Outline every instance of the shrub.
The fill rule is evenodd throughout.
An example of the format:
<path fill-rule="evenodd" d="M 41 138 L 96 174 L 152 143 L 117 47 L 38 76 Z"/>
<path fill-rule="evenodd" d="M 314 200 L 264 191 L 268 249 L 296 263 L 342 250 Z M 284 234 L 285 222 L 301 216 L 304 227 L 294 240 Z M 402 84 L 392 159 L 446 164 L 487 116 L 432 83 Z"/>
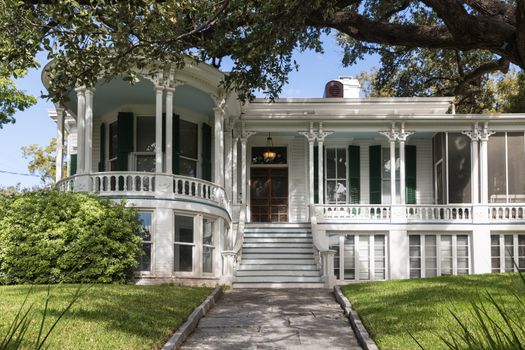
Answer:
<path fill-rule="evenodd" d="M 54 190 L 21 193 L 4 196 L 0 201 L 0 284 L 37 283 L 59 283 L 94 282 L 98 283 L 125 282 L 130 280 L 137 265 L 137 258 L 141 253 L 140 244 L 141 240 L 137 234 L 140 224 L 135 210 L 125 207 L 124 203 L 116 203 L 91 195 L 79 193 L 62 193 Z"/>

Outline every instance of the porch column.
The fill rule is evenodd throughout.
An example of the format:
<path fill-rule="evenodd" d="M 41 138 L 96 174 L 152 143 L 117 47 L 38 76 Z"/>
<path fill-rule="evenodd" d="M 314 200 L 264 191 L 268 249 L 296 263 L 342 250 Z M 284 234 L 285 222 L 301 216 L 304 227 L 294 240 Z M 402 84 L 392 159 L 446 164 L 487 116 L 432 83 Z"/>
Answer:
<path fill-rule="evenodd" d="M 481 204 L 488 204 L 488 139 L 494 132 L 488 130 L 488 123 L 485 123 L 482 130 L 480 134 L 480 139 L 481 143 L 480 148 L 480 161 L 481 187 L 480 185 L 481 191 Z"/>
<path fill-rule="evenodd" d="M 163 173 L 163 165 L 162 142 L 162 124 L 163 98 L 163 94 L 164 88 L 160 86 L 155 86 L 156 96 L 156 118 L 155 141 L 155 169 L 156 173 Z"/>
<path fill-rule="evenodd" d="M 219 106 L 214 108 L 214 170 L 214 183 L 224 187 L 224 139 L 223 130 L 224 114 L 225 112 L 223 106 Z"/>
<path fill-rule="evenodd" d="M 471 139 L 471 176 L 470 174 L 471 182 L 471 204 L 479 204 L 479 161 L 478 140 L 480 135 L 477 122 L 475 123 L 472 130 L 464 131 L 461 133 L 467 136 Z"/>
<path fill-rule="evenodd" d="M 331 135 L 333 132 L 328 131 L 324 131 L 322 127 L 322 123 L 319 124 L 319 130 L 317 134 L 318 148 L 318 176 L 319 180 L 318 182 L 319 204 L 324 204 L 324 152 L 323 148 L 324 140 L 327 136 Z"/>
<path fill-rule="evenodd" d="M 401 122 L 401 127 L 400 131 L 398 135 L 399 143 L 400 167 L 400 204 L 406 204 L 406 169 L 405 165 L 406 161 L 405 150 L 405 146 L 407 138 L 415 132 L 405 130 L 405 124 Z"/>
<path fill-rule="evenodd" d="M 316 135 L 313 131 L 313 123 L 310 123 L 310 130 L 307 132 L 299 132 L 307 138 L 309 147 L 308 150 L 308 187 L 309 199 L 308 204 L 313 206 L 314 202 L 314 190 L 315 192 L 314 183 L 314 146 Z"/>
<path fill-rule="evenodd" d="M 175 89 L 173 88 L 166 88 L 166 114 L 165 137 L 166 135 L 165 146 L 166 144 L 165 151 L 166 152 L 165 159 L 166 162 L 165 167 L 165 171 L 168 175 L 173 173 L 172 165 L 173 167 L 173 104 L 173 97 Z"/>
<path fill-rule="evenodd" d="M 232 152 L 232 203 L 237 205 L 238 201 L 238 182 L 237 184 L 238 176 L 238 168 L 237 162 L 238 158 L 237 154 L 238 142 L 239 138 L 234 133 L 233 137 Z"/>
<path fill-rule="evenodd" d="M 85 90 L 85 101 L 86 105 L 85 110 L 85 162 L 84 169 L 85 173 L 91 173 L 92 171 L 93 140 L 93 105 L 94 89 L 90 88 Z"/>
<path fill-rule="evenodd" d="M 390 141 L 390 164 L 391 168 L 390 170 L 391 192 L 391 204 L 396 204 L 396 168 L 395 147 L 396 141 L 392 138 Z"/>
<path fill-rule="evenodd" d="M 233 164 L 232 157 L 232 131 L 229 127 L 224 133 L 225 151 L 226 151 L 225 160 L 225 170 L 224 174 L 225 184 L 225 191 L 227 195 L 227 198 L 231 200 L 233 196 L 232 195 L 232 162 Z"/>
<path fill-rule="evenodd" d="M 56 110 L 57 135 L 57 140 L 56 163 L 56 172 L 55 181 L 57 182 L 61 180 L 63 175 L 64 143 L 64 122 L 65 112 L 64 108 L 57 107 Z"/>
<path fill-rule="evenodd" d="M 84 174 L 85 158 L 85 117 L 86 103 L 85 88 L 83 87 L 74 89 L 77 93 L 77 174 Z"/>
<path fill-rule="evenodd" d="M 247 153 L 247 141 L 249 137 L 255 134 L 255 132 L 247 131 L 243 129 L 243 130 L 240 136 L 241 146 L 241 182 L 242 180 L 241 187 L 241 201 L 243 205 L 247 205 L 247 163 L 246 159 Z"/>

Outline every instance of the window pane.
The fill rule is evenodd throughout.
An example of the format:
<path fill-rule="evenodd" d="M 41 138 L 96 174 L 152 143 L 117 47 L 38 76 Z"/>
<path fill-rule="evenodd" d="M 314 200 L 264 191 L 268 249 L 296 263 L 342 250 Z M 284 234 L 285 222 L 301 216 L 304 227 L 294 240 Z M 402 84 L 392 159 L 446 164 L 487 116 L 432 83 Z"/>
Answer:
<path fill-rule="evenodd" d="M 212 247 L 208 247 L 204 246 L 203 249 L 203 272 L 208 273 L 212 273 L 213 271 L 213 252 L 214 248 Z"/>
<path fill-rule="evenodd" d="M 344 278 L 347 279 L 351 279 L 351 280 L 355 279 L 355 239 L 353 235 L 346 235 L 344 242 Z"/>
<path fill-rule="evenodd" d="M 149 117 L 140 116 L 142 117 L 137 117 L 136 121 L 137 125 L 136 132 L 137 136 L 136 149 L 137 152 L 155 152 L 155 117 L 147 116 Z"/>
<path fill-rule="evenodd" d="M 174 242 L 194 243 L 193 217 L 183 216 L 175 216 L 175 235 Z"/>
<path fill-rule="evenodd" d="M 327 149 L 326 150 L 326 158 L 327 156 L 326 163 L 326 176 L 328 179 L 332 179 L 336 178 L 336 150 L 333 148 L 329 148 Z"/>
<path fill-rule="evenodd" d="M 490 202 L 506 202 L 506 180 L 505 171 L 506 167 L 505 156 L 505 133 L 496 133 L 489 138 L 488 145 L 488 184 L 489 198 Z"/>
<path fill-rule="evenodd" d="M 437 275 L 437 258 L 436 235 L 425 235 L 425 277 L 431 277 Z"/>
<path fill-rule="evenodd" d="M 374 275 L 375 273 L 374 279 L 386 279 L 385 268 L 385 235 L 375 235 L 374 238 L 374 264 L 375 268 Z"/>
<path fill-rule="evenodd" d="M 139 212 L 138 217 L 142 224 L 142 227 L 139 234 L 143 241 L 141 244 L 141 247 L 144 253 L 139 259 L 138 271 L 151 271 L 151 240 L 152 218 L 152 212 Z"/>
<path fill-rule="evenodd" d="M 328 204 L 334 204 L 338 201 L 336 201 L 337 196 L 336 192 L 337 186 L 337 182 L 334 180 L 327 180 L 326 183 L 326 199 Z"/>
<path fill-rule="evenodd" d="M 525 151 L 524 136 L 523 132 L 509 132 L 507 135 L 508 163 L 508 184 L 509 202 L 525 202 Z"/>
<path fill-rule="evenodd" d="M 138 271 L 150 271 L 151 269 L 151 243 L 142 243 L 141 245 L 141 249 L 142 249 L 144 253 L 143 254 L 140 258 L 139 261 Z"/>
<path fill-rule="evenodd" d="M 118 135 L 117 122 L 114 122 L 110 124 L 109 129 L 109 159 L 112 159 L 117 157 L 118 145 Z"/>
<path fill-rule="evenodd" d="M 174 244 L 174 255 L 175 259 L 174 268 L 175 271 L 187 272 L 191 272 L 193 270 L 192 265 L 193 267 L 193 246 Z"/>
<path fill-rule="evenodd" d="M 179 163 L 180 168 L 179 173 L 180 175 L 192 177 L 196 177 L 197 175 L 197 161 L 187 159 L 183 158 L 180 158 Z"/>
<path fill-rule="evenodd" d="M 153 155 L 136 155 L 136 170 L 138 171 L 151 172 L 155 172 L 155 156 Z"/>
<path fill-rule="evenodd" d="M 152 213 L 150 212 L 138 212 L 138 217 L 142 224 L 142 228 L 140 232 L 140 235 L 144 242 L 145 241 L 151 241 L 151 233 L 152 217 Z"/>
<path fill-rule="evenodd" d="M 449 175 L 449 203 L 471 203 L 471 196 L 470 179 L 471 171 L 470 138 L 462 134 L 448 133 L 448 153 Z"/>
<path fill-rule="evenodd" d="M 369 241 L 370 237 L 367 235 L 360 235 L 359 238 L 359 280 L 370 280 L 369 267 Z"/>
<path fill-rule="evenodd" d="M 505 270 L 506 272 L 510 272 L 514 271 L 514 262 L 513 241 L 513 235 L 505 235 L 504 238 L 504 246 L 505 266 Z"/>
<path fill-rule="evenodd" d="M 340 149 L 337 149 L 337 161 L 336 159 L 337 165 L 337 178 L 341 179 L 341 178 L 345 179 L 346 177 L 346 149 L 342 148 L 338 148 Z"/>
<path fill-rule="evenodd" d="M 448 235 L 442 235 L 440 242 L 441 264 L 441 275 L 447 275 L 452 274 L 452 236 Z"/>
<path fill-rule="evenodd" d="M 208 219 L 203 219 L 203 244 L 206 245 L 213 245 L 213 221 Z"/>
<path fill-rule="evenodd" d="M 181 155 L 189 158 L 198 159 L 198 128 L 197 124 L 189 122 L 184 120 L 180 120 L 180 149 Z"/>
<path fill-rule="evenodd" d="M 339 240 L 339 236 L 337 235 L 330 235 L 329 238 L 329 249 L 335 251 L 334 262 L 334 273 L 336 277 L 336 279 L 340 280 L 340 261 Z"/>

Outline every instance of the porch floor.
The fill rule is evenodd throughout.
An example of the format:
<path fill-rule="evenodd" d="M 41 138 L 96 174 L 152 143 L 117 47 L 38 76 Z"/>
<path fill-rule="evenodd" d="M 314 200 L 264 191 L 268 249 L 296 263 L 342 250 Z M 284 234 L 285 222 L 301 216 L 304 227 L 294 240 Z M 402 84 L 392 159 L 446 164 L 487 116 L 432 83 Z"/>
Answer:
<path fill-rule="evenodd" d="M 331 290 L 324 289 L 235 289 L 227 292 L 217 304 L 199 323 L 198 327 L 180 349 L 342 349 L 361 349 L 351 328 L 340 307 L 336 302 Z"/>

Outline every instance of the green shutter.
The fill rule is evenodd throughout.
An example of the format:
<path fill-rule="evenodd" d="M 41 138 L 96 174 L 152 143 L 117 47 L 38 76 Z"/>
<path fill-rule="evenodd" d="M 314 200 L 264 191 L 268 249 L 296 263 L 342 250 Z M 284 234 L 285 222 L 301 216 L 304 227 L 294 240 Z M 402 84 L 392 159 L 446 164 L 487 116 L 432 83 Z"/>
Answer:
<path fill-rule="evenodd" d="M 118 115 L 117 134 L 118 132 L 117 153 L 117 171 L 128 171 L 129 169 L 128 161 L 129 153 L 133 152 L 134 126 L 133 113 L 124 112 L 120 112 Z"/>
<path fill-rule="evenodd" d="M 382 150 L 380 145 L 369 146 L 369 184 L 370 200 L 370 204 L 382 204 L 382 193 L 381 189 L 382 185 L 382 161 L 381 152 Z"/>
<path fill-rule="evenodd" d="M 349 198 L 350 204 L 360 204 L 360 147 L 351 145 L 348 147 L 348 151 L 349 163 L 348 161 L 349 169 L 349 174 L 348 183 L 349 191 Z"/>
<path fill-rule="evenodd" d="M 206 180 L 211 181 L 212 169 L 212 162 L 211 158 L 212 148 L 212 130 L 211 126 L 203 123 L 202 126 L 202 170 L 201 168 L 202 175 L 202 179 Z"/>
<path fill-rule="evenodd" d="M 100 158 L 99 162 L 98 171 L 101 172 L 105 171 L 105 165 L 106 157 L 105 153 L 106 147 L 106 138 L 105 125 L 103 122 L 100 127 Z"/>
<path fill-rule="evenodd" d="M 318 189 L 319 187 L 319 178 L 318 174 L 319 164 L 318 150 L 318 146 L 314 146 L 314 175 L 313 173 L 314 181 L 314 203 L 317 204 L 319 203 Z"/>
<path fill-rule="evenodd" d="M 180 130 L 180 116 L 173 114 L 173 136 L 172 153 L 172 168 L 173 174 L 180 174 L 180 137 L 181 139 Z"/>
<path fill-rule="evenodd" d="M 70 171 L 69 176 L 75 175 L 77 172 L 77 154 L 71 154 L 70 157 Z"/>
<path fill-rule="evenodd" d="M 405 145 L 405 172 L 406 194 L 406 204 L 416 204 L 416 146 L 412 145 Z"/>

